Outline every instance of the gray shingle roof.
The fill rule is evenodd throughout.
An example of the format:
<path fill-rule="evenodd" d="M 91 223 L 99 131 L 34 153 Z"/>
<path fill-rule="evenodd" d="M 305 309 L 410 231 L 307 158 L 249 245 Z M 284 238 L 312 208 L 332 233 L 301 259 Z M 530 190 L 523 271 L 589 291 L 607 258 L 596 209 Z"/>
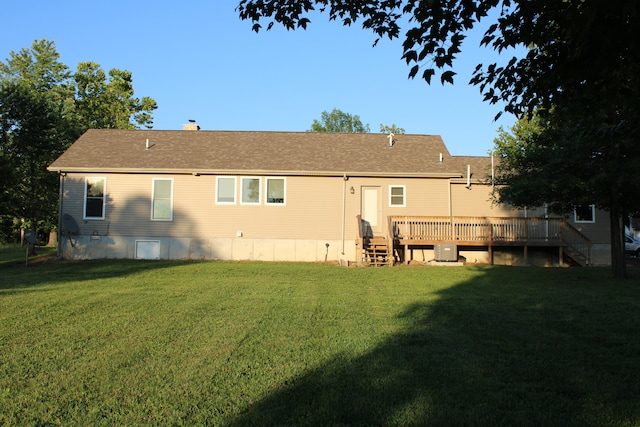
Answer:
<path fill-rule="evenodd" d="M 383 134 L 370 134 L 295 132 L 120 130 L 104 129 L 87 131 L 61 156 L 49 166 L 49 170 L 67 172 L 123 172 L 247 174 L 305 175 L 396 176 L 466 176 L 466 164 L 473 163 L 474 172 L 478 174 L 481 163 L 486 173 L 489 157 L 466 157 L 450 155 L 440 136 L 403 134 L 395 136 L 395 144 L 390 149 L 388 136 Z M 440 153 L 444 159 L 440 163 Z M 146 149 L 147 139 L 150 148 Z"/>

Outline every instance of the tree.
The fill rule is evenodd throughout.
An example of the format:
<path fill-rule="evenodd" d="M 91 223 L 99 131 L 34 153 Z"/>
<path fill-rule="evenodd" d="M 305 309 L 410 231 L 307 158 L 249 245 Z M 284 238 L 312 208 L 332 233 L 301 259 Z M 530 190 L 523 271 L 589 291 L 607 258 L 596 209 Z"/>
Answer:
<path fill-rule="evenodd" d="M 3 195 L 3 215 L 24 220 L 24 225 L 35 232 L 39 226 L 55 224 L 55 209 L 58 192 L 49 190 L 57 185 L 57 177 L 46 172 L 46 167 L 63 152 L 57 142 L 57 134 L 55 129 L 59 122 L 59 117 L 51 107 L 46 98 L 19 83 L 8 83 L 0 85 L 0 145 L 7 168 L 6 180 L 8 185 Z"/>
<path fill-rule="evenodd" d="M 80 63 L 75 74 L 65 65 L 61 63 L 54 42 L 36 39 L 30 48 L 11 53 L 6 62 L 0 62 L 0 170 L 3 174 L 3 187 L 0 196 L 0 216 L 3 237 L 10 235 L 14 223 L 29 228 L 33 231 L 56 229 L 57 220 L 58 178 L 45 170 L 63 151 L 89 127 L 107 127 L 134 128 L 138 126 L 152 127 L 151 113 L 157 106 L 152 98 L 137 99 L 133 95 L 131 72 L 113 69 L 109 71 L 109 81 L 96 63 Z"/>
<path fill-rule="evenodd" d="M 411 66 L 409 77 L 414 78 L 422 68 L 422 78 L 429 83 L 438 70 L 441 83 L 453 83 L 453 62 L 461 49 L 466 33 L 495 10 L 497 17 L 486 32 L 481 44 L 501 52 L 516 45 L 529 48 L 525 57 L 513 57 L 505 64 L 478 65 L 471 80 L 472 84 L 478 85 L 487 102 L 505 102 L 504 111 L 531 118 L 534 111 L 538 111 L 544 124 L 534 149 L 526 150 L 526 156 L 545 156 L 565 160 L 560 166 L 566 173 L 549 173 L 545 188 L 561 189 L 567 180 L 582 184 L 573 186 L 574 194 L 567 200 L 567 191 L 548 192 L 549 202 L 559 207 L 580 199 L 592 198 L 597 205 L 609 211 L 611 223 L 612 269 L 615 277 L 625 277 L 622 237 L 618 225 L 625 214 L 639 209 L 633 191 L 629 190 L 631 173 L 620 168 L 638 162 L 637 146 L 640 81 L 640 30 L 638 26 L 640 9 L 635 2 L 623 0 L 460 0 L 415 2 L 398 0 L 377 2 L 312 0 L 301 2 L 290 0 L 241 0 L 238 7 L 240 18 L 253 21 L 253 30 L 260 31 L 262 21 L 268 21 L 267 30 L 277 22 L 289 29 L 304 28 L 310 23 L 309 12 L 316 8 L 348 26 L 362 19 L 362 27 L 374 32 L 377 38 L 373 45 L 382 37 L 397 38 L 400 33 L 400 22 L 408 22 L 409 28 L 404 34 L 403 59 Z"/>
<path fill-rule="evenodd" d="M 67 84 L 70 74 L 66 65 L 59 62 L 59 56 L 52 42 L 41 40 L 33 43 L 31 50 L 23 49 L 16 53 L 12 52 L 6 63 L 0 63 L 0 154 L 5 172 L 3 179 L 7 184 L 2 195 L 2 226 L 11 227 L 17 223 L 36 232 L 39 227 L 51 228 L 56 224 L 57 178 L 46 171 L 46 167 L 66 148 L 71 141 L 65 119 L 70 104 L 69 97 L 73 92 Z M 3 229 L 3 235 L 10 235 L 10 229 Z"/>
<path fill-rule="evenodd" d="M 151 113 L 157 106 L 155 101 L 147 96 L 140 99 L 133 97 L 132 72 L 115 69 L 109 70 L 109 79 L 97 63 L 90 62 L 80 62 L 77 71 L 73 76 L 75 85 L 76 97 L 75 107 L 82 129 L 95 128 L 108 128 L 131 129 L 141 126 L 151 128 L 153 124 Z"/>
<path fill-rule="evenodd" d="M 550 210 L 557 213 L 570 213 L 577 206 L 594 205 L 608 211 L 611 234 L 612 265 L 616 277 L 624 277 L 626 273 L 624 253 L 623 219 L 639 211 L 640 190 L 635 183 L 636 168 L 640 157 L 640 147 L 635 140 L 624 135 L 632 132 L 624 129 L 630 125 L 638 133 L 637 124 L 630 119 L 624 120 L 612 127 L 604 116 L 590 124 L 585 123 L 581 117 L 576 117 L 564 109 L 557 108 L 550 111 L 533 114 L 531 121 L 524 118 L 513 126 L 510 134 L 502 131 L 495 141 L 494 154 L 501 159 L 496 169 L 496 182 L 498 186 L 498 199 L 520 207 L 548 205 Z"/>
<path fill-rule="evenodd" d="M 501 199 L 516 204 L 532 203 L 543 194 L 550 207 L 557 212 L 568 212 L 576 205 L 593 204 L 609 212 L 612 269 L 615 277 L 623 278 L 626 274 L 622 220 L 640 209 L 640 190 L 632 183 L 636 180 L 634 168 L 640 158 L 640 147 L 638 143 L 638 125 L 640 86 L 640 33 L 638 27 L 638 8 L 625 2 L 592 0 L 588 2 L 577 1 L 549 2 L 540 8 L 547 14 L 532 22 L 510 23 L 505 29 L 533 34 L 524 38 L 530 47 L 527 57 L 519 61 L 511 61 L 507 67 L 478 72 L 474 82 L 480 82 L 490 100 L 504 100 L 513 112 L 525 112 L 532 118 L 532 111 L 537 111 L 541 127 L 530 140 L 523 155 L 516 161 L 509 161 L 508 184 L 521 192 L 505 187 L 500 189 Z M 538 182 L 537 191 L 526 191 L 526 180 Z M 492 43 L 499 48 L 505 47 L 505 41 L 493 38 Z"/>
<path fill-rule="evenodd" d="M 380 124 L 380 133 L 389 134 L 389 133 L 398 134 L 403 134 L 405 133 L 405 129 L 400 127 L 398 127 L 394 124 L 391 125 L 391 126 Z"/>
<path fill-rule="evenodd" d="M 334 108 L 330 113 L 326 111 L 322 111 L 320 121 L 314 118 L 310 131 L 315 132 L 336 132 L 359 133 L 368 133 L 370 130 L 369 125 L 364 125 L 358 115 L 352 115 L 348 113 L 345 113 L 338 109 Z"/>

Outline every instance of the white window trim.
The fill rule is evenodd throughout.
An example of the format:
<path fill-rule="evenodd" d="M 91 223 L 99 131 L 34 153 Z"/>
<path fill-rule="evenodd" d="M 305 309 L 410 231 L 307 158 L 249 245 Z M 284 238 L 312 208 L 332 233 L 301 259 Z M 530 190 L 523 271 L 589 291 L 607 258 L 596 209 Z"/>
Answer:
<path fill-rule="evenodd" d="M 389 207 L 395 208 L 406 207 L 406 200 L 407 196 L 406 189 L 406 185 L 389 185 L 389 190 L 388 188 L 389 194 Z M 399 187 L 403 188 L 403 203 L 401 204 L 392 204 L 392 188 L 397 188 Z"/>
<path fill-rule="evenodd" d="M 595 204 L 591 204 L 587 206 L 589 206 L 591 210 L 592 214 L 592 220 L 582 220 L 578 219 L 576 210 L 574 207 L 574 223 L 594 223 L 596 222 L 596 218 L 595 213 L 596 215 L 595 208 Z"/>
<path fill-rule="evenodd" d="M 151 206 L 151 213 L 150 213 L 152 221 L 173 221 L 174 195 L 174 178 L 152 178 L 152 183 Z M 155 181 L 167 180 L 171 182 L 170 208 L 170 218 L 154 218 L 155 188 Z"/>
<path fill-rule="evenodd" d="M 240 205 L 260 205 L 262 201 L 262 181 L 261 177 L 255 176 L 242 176 L 240 180 Z M 244 202 L 243 199 L 244 186 L 243 184 L 244 180 L 254 180 L 258 180 L 259 185 L 258 192 L 258 202 Z"/>
<path fill-rule="evenodd" d="M 84 189 L 83 212 L 83 220 L 104 220 L 106 216 L 105 214 L 106 210 L 107 185 L 107 181 L 106 177 L 98 176 L 89 176 L 85 177 L 84 184 Z M 99 217 L 90 217 L 86 216 L 87 200 L 87 181 L 91 179 L 92 180 L 98 180 L 100 179 L 104 181 L 103 188 L 103 194 L 102 215 Z"/>
<path fill-rule="evenodd" d="M 219 205 L 233 205 L 237 204 L 237 177 L 233 176 L 217 176 L 216 179 L 216 188 L 215 203 Z M 234 185 L 233 183 L 234 191 L 234 198 L 233 202 L 219 201 L 218 197 L 219 193 L 219 181 L 221 178 L 228 179 L 233 179 Z"/>
<path fill-rule="evenodd" d="M 274 206 L 286 206 L 287 196 L 287 182 L 286 177 L 272 177 L 265 177 L 265 187 L 264 191 L 265 191 L 264 195 L 265 205 Z M 270 180 L 283 180 L 283 202 L 279 203 L 269 202 L 268 199 L 268 193 L 267 195 L 269 185 L 268 185 Z"/>

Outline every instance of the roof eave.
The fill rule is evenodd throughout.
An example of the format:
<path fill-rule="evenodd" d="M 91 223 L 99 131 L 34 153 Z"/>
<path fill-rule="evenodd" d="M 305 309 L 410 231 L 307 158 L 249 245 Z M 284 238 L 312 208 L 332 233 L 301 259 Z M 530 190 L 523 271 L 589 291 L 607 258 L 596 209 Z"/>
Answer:
<path fill-rule="evenodd" d="M 423 173 L 391 172 L 369 171 L 300 171 L 282 170 L 278 171 L 270 170 L 220 170 L 200 169 L 196 168 L 190 169 L 150 169 L 128 168 L 97 168 L 75 167 L 61 167 L 52 165 L 46 169 L 52 172 L 63 173 L 111 173 L 134 174 L 165 174 L 188 175 L 256 175 L 279 176 L 316 176 L 339 177 L 400 177 L 433 178 L 447 179 L 462 178 L 461 174 L 441 172 Z"/>

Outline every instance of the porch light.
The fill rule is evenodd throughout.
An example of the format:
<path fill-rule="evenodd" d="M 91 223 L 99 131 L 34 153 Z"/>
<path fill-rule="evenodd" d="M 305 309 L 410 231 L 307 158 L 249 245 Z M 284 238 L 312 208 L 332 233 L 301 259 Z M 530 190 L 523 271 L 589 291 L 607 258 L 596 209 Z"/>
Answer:
<path fill-rule="evenodd" d="M 355 190 L 353 186 L 351 186 L 350 189 L 350 194 L 354 194 L 355 192 Z"/>

